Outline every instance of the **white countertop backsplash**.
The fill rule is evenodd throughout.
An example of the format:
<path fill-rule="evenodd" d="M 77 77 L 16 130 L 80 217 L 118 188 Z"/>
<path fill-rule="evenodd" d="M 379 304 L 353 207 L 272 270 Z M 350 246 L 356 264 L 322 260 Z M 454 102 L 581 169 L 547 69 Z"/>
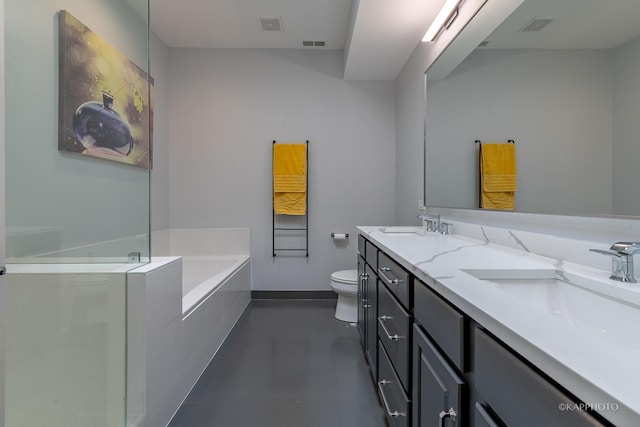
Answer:
<path fill-rule="evenodd" d="M 424 236 L 412 233 L 392 234 L 382 232 L 380 227 L 361 226 L 357 228 L 382 250 L 389 254 L 417 277 L 427 283 L 444 297 L 586 403 L 594 406 L 606 418 L 617 425 L 640 425 L 640 371 L 638 365 L 640 358 L 640 285 L 616 282 L 609 279 L 611 263 L 610 257 L 590 252 L 589 248 L 609 249 L 601 243 L 576 240 L 528 232 L 464 223 L 453 223 L 451 236 L 428 232 Z M 517 298 L 495 286 L 489 285 L 463 271 L 470 269 L 530 269 L 555 270 L 591 280 L 604 288 L 600 291 L 622 300 L 638 311 L 628 310 L 634 318 L 596 330 L 550 313 L 535 300 Z M 601 317 L 616 305 L 603 296 Z M 595 310 L 592 306 L 584 310 Z"/>

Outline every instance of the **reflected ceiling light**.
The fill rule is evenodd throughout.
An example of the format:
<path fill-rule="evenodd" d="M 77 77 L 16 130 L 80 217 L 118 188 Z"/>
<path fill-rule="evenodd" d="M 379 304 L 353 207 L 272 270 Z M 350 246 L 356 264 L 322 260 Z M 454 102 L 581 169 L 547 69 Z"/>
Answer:
<path fill-rule="evenodd" d="M 442 30 L 449 27 L 457 15 L 458 9 L 463 0 L 447 0 L 433 21 L 422 40 L 424 42 L 431 42 L 435 41 Z"/>

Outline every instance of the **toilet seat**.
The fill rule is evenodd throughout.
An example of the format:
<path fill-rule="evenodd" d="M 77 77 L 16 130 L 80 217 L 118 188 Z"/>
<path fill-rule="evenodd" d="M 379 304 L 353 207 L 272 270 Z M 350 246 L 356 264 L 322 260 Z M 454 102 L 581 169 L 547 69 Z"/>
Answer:
<path fill-rule="evenodd" d="M 340 270 L 342 271 L 337 271 L 331 274 L 331 281 L 339 283 L 354 285 L 357 285 L 357 270 Z"/>

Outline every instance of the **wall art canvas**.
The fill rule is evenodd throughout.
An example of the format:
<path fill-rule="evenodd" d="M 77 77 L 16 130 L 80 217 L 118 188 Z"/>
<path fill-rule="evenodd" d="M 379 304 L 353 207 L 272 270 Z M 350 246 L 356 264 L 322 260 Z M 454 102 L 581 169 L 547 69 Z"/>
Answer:
<path fill-rule="evenodd" d="M 60 10 L 59 15 L 59 64 L 60 72 L 59 95 L 59 133 L 58 150 L 82 154 L 147 168 L 151 167 L 153 104 L 153 78 L 148 85 L 148 74 L 105 40 L 91 30 L 65 10 Z"/>

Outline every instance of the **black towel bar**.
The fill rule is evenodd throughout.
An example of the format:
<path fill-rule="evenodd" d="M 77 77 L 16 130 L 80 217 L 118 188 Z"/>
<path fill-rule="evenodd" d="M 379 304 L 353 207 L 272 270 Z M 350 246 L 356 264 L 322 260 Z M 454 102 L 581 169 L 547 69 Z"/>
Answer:
<path fill-rule="evenodd" d="M 515 141 L 511 139 L 507 140 L 507 143 L 515 144 Z M 475 140 L 474 143 L 476 144 L 480 144 L 481 146 L 482 142 L 479 140 Z"/>

